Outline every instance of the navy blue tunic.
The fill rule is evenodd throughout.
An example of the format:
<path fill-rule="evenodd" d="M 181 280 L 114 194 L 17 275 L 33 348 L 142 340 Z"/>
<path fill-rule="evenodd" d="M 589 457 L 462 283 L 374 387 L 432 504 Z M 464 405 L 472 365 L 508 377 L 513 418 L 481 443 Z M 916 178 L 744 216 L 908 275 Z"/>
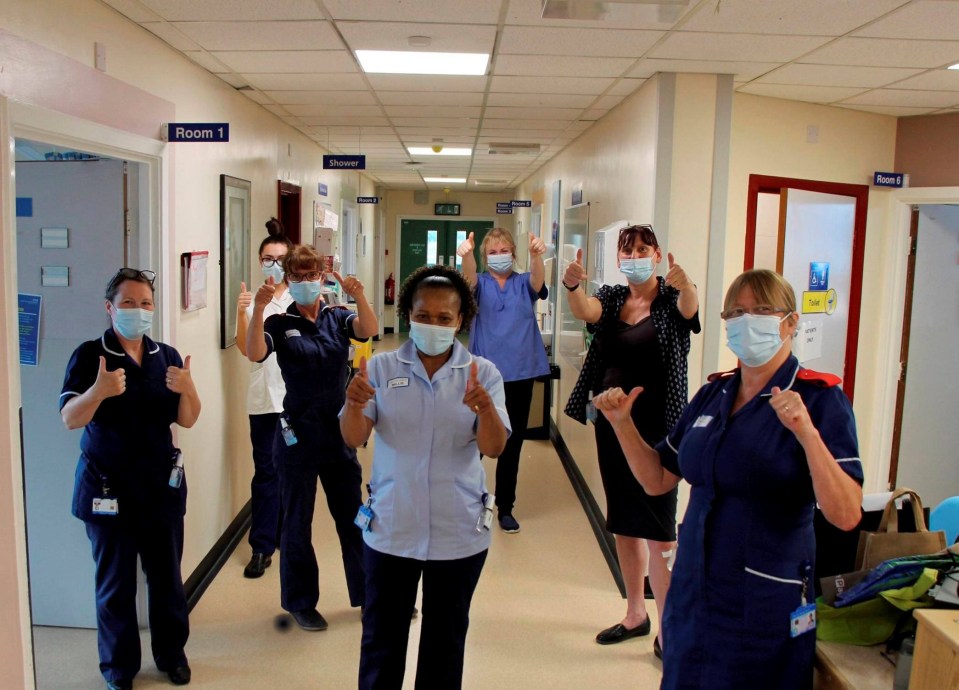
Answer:
<path fill-rule="evenodd" d="M 96 382 L 100 356 L 105 357 L 107 370 L 125 369 L 126 389 L 123 394 L 102 400 L 92 419 L 84 428 L 81 440 L 81 456 L 77 466 L 72 511 L 73 515 L 88 522 L 140 519 L 146 516 L 173 519 L 183 517 L 187 494 L 185 478 L 179 489 L 168 487 L 174 451 L 171 428 L 178 415 L 180 395 L 169 390 L 165 383 L 167 367 L 182 367 L 182 359 L 175 349 L 144 336 L 144 352 L 140 366 L 125 353 L 112 329 L 108 329 L 99 339 L 85 342 L 75 350 L 68 364 L 60 400 L 60 409 L 73 397 L 85 393 Z M 92 498 L 103 496 L 104 483 L 108 486 L 111 496 L 118 499 L 118 516 L 92 515 Z"/>
<path fill-rule="evenodd" d="M 807 561 L 814 571 L 815 542 L 813 530 L 814 491 L 804 451 L 792 432 L 780 423 L 769 402 L 772 387 L 795 390 L 801 397 L 825 444 L 842 469 L 861 485 L 863 479 L 853 411 L 840 387 L 829 385 L 816 375 L 802 374 L 797 358 L 789 356 L 761 393 L 730 415 L 741 380 L 739 370 L 714 379 L 697 393 L 670 434 L 656 446 L 665 468 L 682 477 L 691 485 L 690 501 L 679 534 L 678 552 L 664 614 L 664 689 L 695 688 L 811 688 L 816 633 L 790 638 L 790 613 L 801 605 L 803 563 Z"/>

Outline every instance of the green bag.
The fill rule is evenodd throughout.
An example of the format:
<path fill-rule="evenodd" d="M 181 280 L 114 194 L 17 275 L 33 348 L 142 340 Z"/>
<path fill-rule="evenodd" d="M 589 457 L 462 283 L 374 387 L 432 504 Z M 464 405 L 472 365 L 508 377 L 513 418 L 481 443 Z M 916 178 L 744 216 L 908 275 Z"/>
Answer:
<path fill-rule="evenodd" d="M 816 600 L 817 620 L 817 640 L 867 646 L 885 642 L 893 635 L 901 618 L 911 614 L 912 609 L 932 606 L 933 600 L 926 594 L 937 578 L 937 570 L 926 569 L 913 585 L 885 591 L 875 598 L 843 608 L 836 608 L 824 603 L 822 596 Z"/>

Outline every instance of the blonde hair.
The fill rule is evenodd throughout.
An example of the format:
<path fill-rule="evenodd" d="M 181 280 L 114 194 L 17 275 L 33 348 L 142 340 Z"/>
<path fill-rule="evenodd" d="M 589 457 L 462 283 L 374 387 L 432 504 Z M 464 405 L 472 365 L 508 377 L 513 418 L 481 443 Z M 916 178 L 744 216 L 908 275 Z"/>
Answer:
<path fill-rule="evenodd" d="M 501 241 L 509 245 L 511 253 L 515 260 L 516 256 L 516 245 L 512 235 L 507 229 L 497 227 L 490 230 L 481 243 L 480 250 L 484 264 L 486 264 L 487 250 L 490 243 L 494 241 Z"/>
<path fill-rule="evenodd" d="M 749 288 L 759 304 L 768 304 L 775 307 L 784 307 L 794 314 L 796 310 L 796 300 L 793 288 L 783 276 L 773 271 L 766 269 L 752 269 L 742 273 L 733 280 L 726 293 L 724 304 L 724 311 L 731 309 L 734 303 L 744 288 Z"/>

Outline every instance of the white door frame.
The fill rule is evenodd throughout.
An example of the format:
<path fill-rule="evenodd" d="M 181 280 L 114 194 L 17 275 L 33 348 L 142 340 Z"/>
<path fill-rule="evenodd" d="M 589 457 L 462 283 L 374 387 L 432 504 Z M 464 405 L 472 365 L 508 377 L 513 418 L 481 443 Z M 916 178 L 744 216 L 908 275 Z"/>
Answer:
<path fill-rule="evenodd" d="M 927 188 L 906 188 L 890 192 L 886 208 L 886 222 L 883 229 L 884 241 L 884 261 L 881 269 L 887 277 L 882 294 L 877 303 L 883 306 L 875 323 L 878 340 L 876 378 L 877 413 L 878 433 L 874 436 L 878 441 L 876 462 L 863 464 L 872 467 L 865 479 L 866 491 L 887 491 L 894 428 L 904 314 L 911 211 L 912 205 L 959 204 L 959 187 L 931 187 Z"/>

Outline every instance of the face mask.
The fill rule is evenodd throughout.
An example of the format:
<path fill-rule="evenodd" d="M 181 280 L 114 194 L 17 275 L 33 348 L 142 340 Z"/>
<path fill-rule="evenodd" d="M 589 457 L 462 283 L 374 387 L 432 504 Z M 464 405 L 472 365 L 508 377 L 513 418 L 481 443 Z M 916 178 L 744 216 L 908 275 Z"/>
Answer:
<path fill-rule="evenodd" d="M 120 309 L 114 307 L 113 316 L 113 322 L 114 328 L 119 335 L 128 340 L 135 340 L 140 338 L 151 329 L 153 320 L 153 312 L 145 309 L 135 308 Z"/>
<path fill-rule="evenodd" d="M 323 280 L 316 281 L 306 281 L 291 283 L 289 285 L 289 290 L 290 294 L 296 303 L 305 306 L 312 306 L 320 295 L 322 290 Z"/>
<path fill-rule="evenodd" d="M 284 277 L 284 272 L 281 265 L 278 263 L 274 263 L 271 267 L 261 266 L 264 278 L 274 277 L 274 284 L 278 284 L 282 282 Z"/>
<path fill-rule="evenodd" d="M 498 273 L 505 273 L 511 270 L 513 262 L 513 257 L 511 253 L 507 254 L 496 254 L 487 256 L 487 267 Z"/>
<path fill-rule="evenodd" d="M 743 364 L 752 367 L 758 367 L 768 362 L 774 357 L 781 347 L 783 340 L 780 335 L 780 324 L 788 315 L 781 318 L 772 315 L 766 316 L 748 314 L 726 321 L 727 345 Z"/>
<path fill-rule="evenodd" d="M 646 282 L 655 271 L 655 267 L 651 258 L 638 258 L 634 259 L 620 259 L 620 270 L 626 277 L 628 282 L 632 284 L 640 284 Z"/>
<path fill-rule="evenodd" d="M 436 326 L 414 322 L 410 322 L 410 337 L 419 351 L 429 356 L 436 356 L 444 353 L 451 347 L 454 341 L 457 329 L 453 327 Z"/>

